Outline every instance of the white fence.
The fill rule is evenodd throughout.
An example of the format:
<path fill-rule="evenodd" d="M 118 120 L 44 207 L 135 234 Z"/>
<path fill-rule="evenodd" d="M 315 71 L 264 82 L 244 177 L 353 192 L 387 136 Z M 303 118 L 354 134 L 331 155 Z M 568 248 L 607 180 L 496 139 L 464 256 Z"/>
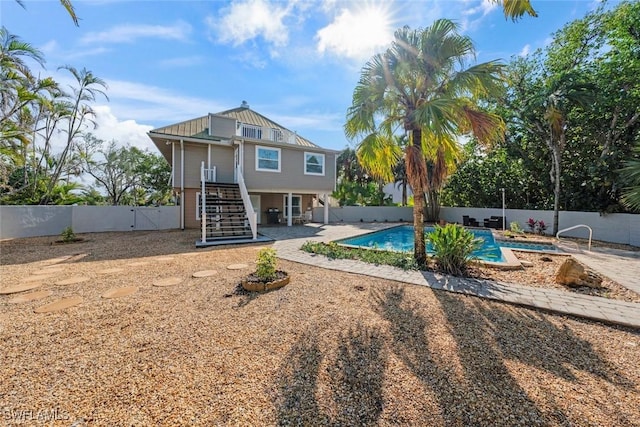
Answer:
<path fill-rule="evenodd" d="M 0 206 L 0 239 L 27 237 L 60 235 L 65 228 L 71 227 L 75 233 L 142 230 L 153 230 L 176 229 L 180 227 L 180 206 L 146 207 L 118 206 Z"/>
<path fill-rule="evenodd" d="M 585 224 L 593 229 L 593 239 L 602 241 L 632 245 L 640 247 L 640 214 L 613 214 L 601 215 L 596 212 L 583 212 L 561 211 L 559 215 L 559 229 L 567 228 L 579 224 Z M 413 221 L 412 207 L 366 207 L 350 206 L 348 207 L 331 207 L 329 213 L 329 222 L 382 222 Z M 484 219 L 493 216 L 502 216 L 502 209 L 498 208 L 489 209 L 483 208 L 459 208 L 441 207 L 440 218 L 450 222 L 462 223 L 463 214 L 475 218 L 482 224 Z M 505 214 L 507 227 L 513 222 L 518 222 L 521 228 L 527 230 L 526 223 L 530 217 L 536 220 L 543 220 L 548 226 L 547 231 L 548 235 L 552 232 L 553 218 L 553 211 L 545 211 L 506 209 Z M 575 237 L 588 237 L 588 230 L 578 229 L 561 235 Z M 322 208 L 314 208 L 313 215 L 314 221 L 322 222 Z"/>

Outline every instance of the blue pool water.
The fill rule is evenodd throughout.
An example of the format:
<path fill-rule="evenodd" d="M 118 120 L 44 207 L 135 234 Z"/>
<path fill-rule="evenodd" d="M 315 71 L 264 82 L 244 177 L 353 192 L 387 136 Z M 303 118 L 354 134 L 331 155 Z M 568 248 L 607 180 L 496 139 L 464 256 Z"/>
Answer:
<path fill-rule="evenodd" d="M 350 238 L 339 240 L 335 242 L 344 245 L 383 250 L 402 252 L 411 252 L 414 248 L 414 231 L 413 226 L 399 226 Z M 505 262 L 500 247 L 493 238 L 493 233 L 489 230 L 469 229 L 475 236 L 483 240 L 482 246 L 472 254 L 480 260 L 492 262 Z M 433 254 L 433 248 L 427 239 L 426 246 L 426 250 L 428 254 Z M 434 227 L 425 227 L 425 233 L 429 233 L 433 231 Z"/>
<path fill-rule="evenodd" d="M 550 244 L 531 243 L 523 242 L 517 242 L 498 240 L 500 241 L 495 242 L 502 247 L 518 250 L 528 251 L 545 252 L 554 252 L 558 253 L 560 252 L 554 245 Z"/>

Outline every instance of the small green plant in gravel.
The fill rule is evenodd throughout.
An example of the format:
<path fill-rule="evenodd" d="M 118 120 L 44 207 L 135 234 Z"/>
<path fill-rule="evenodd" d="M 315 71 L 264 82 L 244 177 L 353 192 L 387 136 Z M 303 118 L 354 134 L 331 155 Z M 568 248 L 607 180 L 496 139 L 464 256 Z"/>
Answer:
<path fill-rule="evenodd" d="M 72 227 L 69 226 L 64 229 L 61 234 L 61 241 L 67 243 L 72 242 L 77 240 L 77 238 L 72 228 Z"/>
<path fill-rule="evenodd" d="M 482 240 L 475 238 L 474 234 L 459 225 L 453 224 L 449 224 L 443 227 L 435 226 L 434 231 L 428 234 L 427 237 L 431 243 L 437 268 L 444 273 L 460 276 L 464 276 L 468 274 L 468 268 L 470 263 L 473 259 L 472 252 L 480 247 Z"/>
<path fill-rule="evenodd" d="M 411 253 L 395 252 L 367 249 L 347 248 L 339 245 L 333 242 L 328 243 L 314 242 L 309 241 L 304 243 L 301 249 L 307 252 L 318 254 L 326 256 L 330 259 L 354 259 L 374 264 L 389 265 L 408 270 L 419 270 Z"/>
<path fill-rule="evenodd" d="M 257 257 L 257 268 L 255 274 L 259 279 L 265 282 L 273 281 L 276 277 L 276 268 L 277 264 L 276 251 L 271 248 L 264 248 L 259 251 Z"/>

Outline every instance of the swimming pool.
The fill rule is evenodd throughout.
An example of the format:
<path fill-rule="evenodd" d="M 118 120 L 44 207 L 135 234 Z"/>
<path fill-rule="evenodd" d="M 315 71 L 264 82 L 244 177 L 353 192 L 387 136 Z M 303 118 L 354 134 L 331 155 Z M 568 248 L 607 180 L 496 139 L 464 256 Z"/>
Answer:
<path fill-rule="evenodd" d="M 560 253 L 561 252 L 557 247 L 552 244 L 536 243 L 521 242 L 517 241 L 497 240 L 496 243 L 502 247 L 504 247 L 512 249 L 525 251 L 542 252 Z"/>
<path fill-rule="evenodd" d="M 414 248 L 414 230 L 413 226 L 404 225 L 361 235 L 336 241 L 338 244 L 347 246 L 391 251 L 402 252 L 411 252 Z M 491 230 L 473 229 L 469 229 L 475 236 L 483 240 L 482 247 L 472 253 L 474 256 L 481 260 L 496 263 L 503 263 L 505 260 L 499 244 L 494 240 Z M 427 239 L 426 244 L 427 254 L 433 254 L 433 247 Z M 434 227 L 425 227 L 425 233 L 429 233 L 434 231 Z"/>

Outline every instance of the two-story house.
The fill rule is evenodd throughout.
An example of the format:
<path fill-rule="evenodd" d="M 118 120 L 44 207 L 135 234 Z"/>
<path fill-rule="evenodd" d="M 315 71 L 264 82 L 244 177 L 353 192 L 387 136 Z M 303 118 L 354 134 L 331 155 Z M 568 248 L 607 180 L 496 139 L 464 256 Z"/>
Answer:
<path fill-rule="evenodd" d="M 310 220 L 314 200 L 324 203 L 323 218 L 312 218 L 328 224 L 328 197 L 335 189 L 337 151 L 322 148 L 249 108 L 244 100 L 241 107 L 204 116 L 152 130 L 148 134 L 172 168 L 172 185 L 175 194 L 179 195 L 182 228 L 200 228 L 202 232 L 198 245 L 216 244 L 223 240 L 244 239 L 257 239 L 257 228 L 259 224 L 274 223 L 291 224 Z"/>

